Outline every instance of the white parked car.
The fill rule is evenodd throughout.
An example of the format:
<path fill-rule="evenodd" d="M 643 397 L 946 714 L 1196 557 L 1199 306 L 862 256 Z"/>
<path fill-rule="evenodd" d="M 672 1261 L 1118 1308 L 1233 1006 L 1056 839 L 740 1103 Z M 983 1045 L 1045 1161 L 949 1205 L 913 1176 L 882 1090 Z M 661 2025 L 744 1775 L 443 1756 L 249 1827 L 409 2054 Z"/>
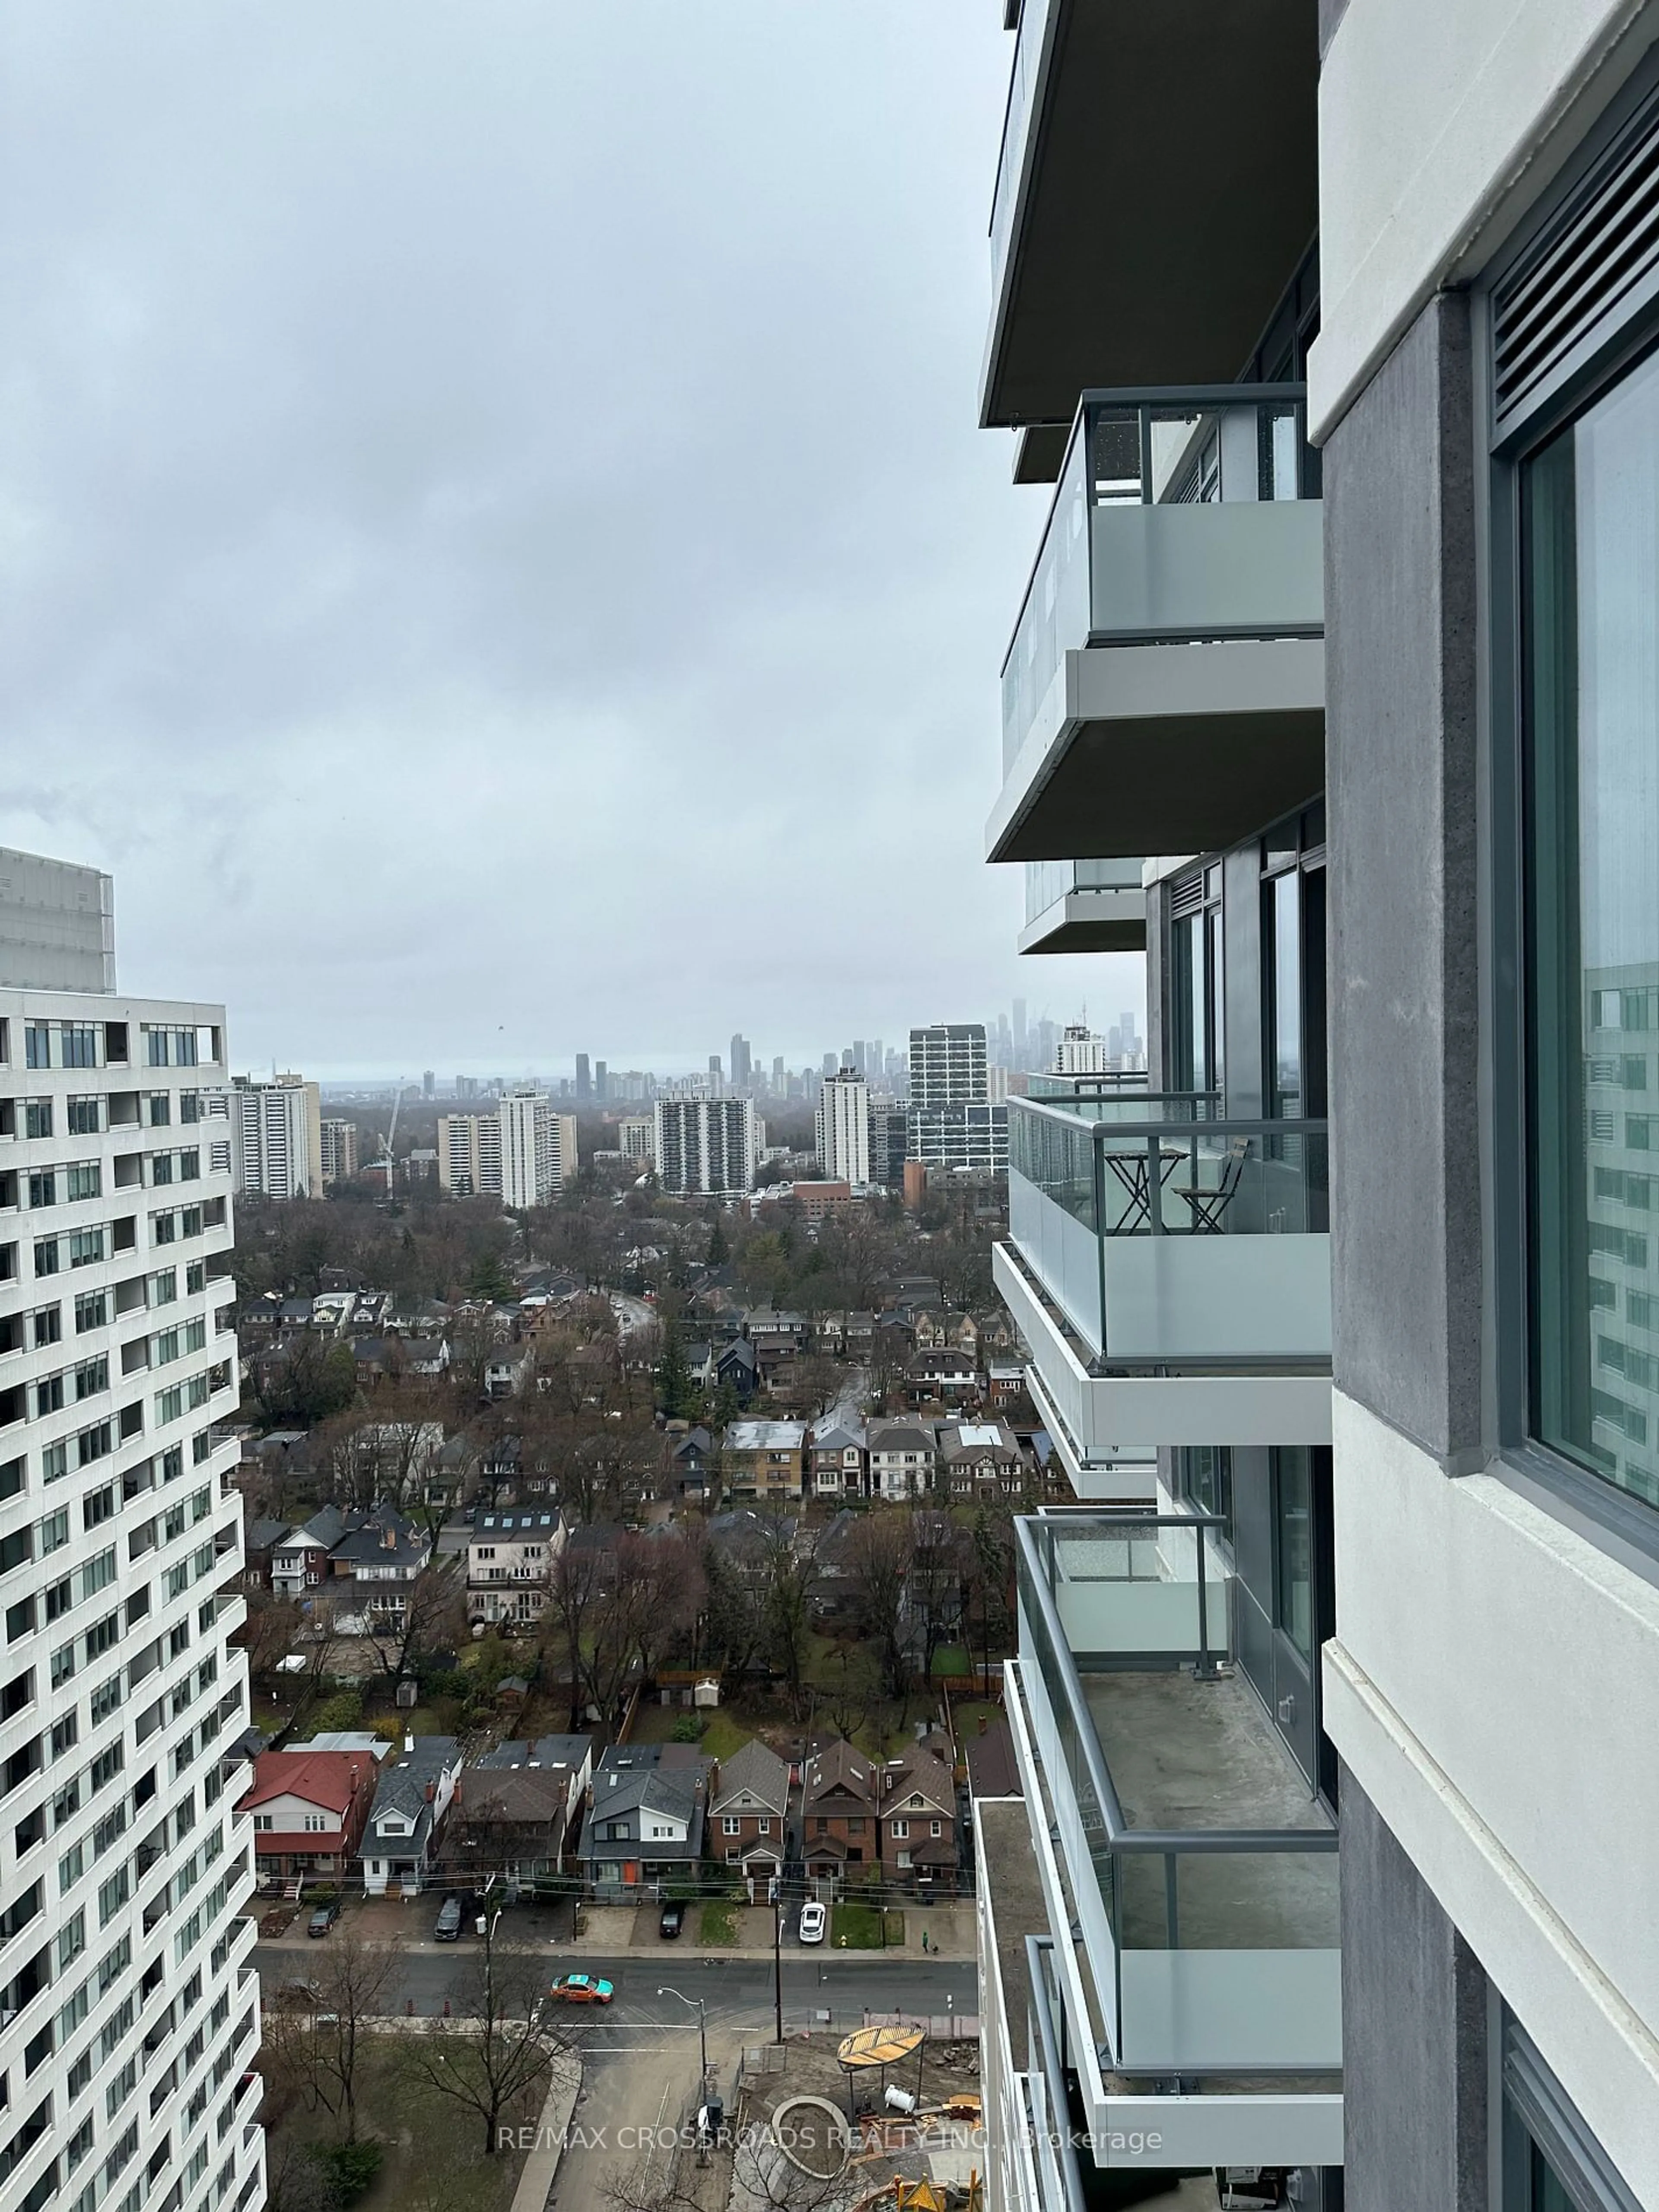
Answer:
<path fill-rule="evenodd" d="M 814 1901 L 805 1905 L 801 1911 L 799 1926 L 799 1939 L 804 1944 L 817 1944 L 823 1942 L 827 1923 L 826 1907 L 821 1903 Z"/>

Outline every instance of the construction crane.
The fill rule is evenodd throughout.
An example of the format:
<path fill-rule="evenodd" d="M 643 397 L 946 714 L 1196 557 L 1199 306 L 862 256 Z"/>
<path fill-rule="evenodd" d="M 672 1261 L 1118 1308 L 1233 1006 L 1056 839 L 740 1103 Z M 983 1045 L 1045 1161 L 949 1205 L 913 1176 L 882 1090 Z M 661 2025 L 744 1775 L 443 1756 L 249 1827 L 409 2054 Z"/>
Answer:
<path fill-rule="evenodd" d="M 394 1088 L 394 1102 L 389 1128 L 383 1140 L 383 1148 L 380 1158 L 388 1164 L 393 1159 L 393 1147 L 402 1099 L 408 1086 L 404 1079 L 399 1079 Z"/>

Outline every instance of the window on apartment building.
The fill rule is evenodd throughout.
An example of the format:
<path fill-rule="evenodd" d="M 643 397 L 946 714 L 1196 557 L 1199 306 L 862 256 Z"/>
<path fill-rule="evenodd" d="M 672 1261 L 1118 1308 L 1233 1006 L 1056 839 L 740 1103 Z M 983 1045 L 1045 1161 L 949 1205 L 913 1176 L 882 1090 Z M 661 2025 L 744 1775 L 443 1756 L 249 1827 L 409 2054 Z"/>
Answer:
<path fill-rule="evenodd" d="M 1177 1492 L 1203 1513 L 1218 1516 L 1225 1524 L 1218 1533 L 1229 1543 L 1233 1538 L 1233 1505 L 1231 1452 L 1229 1447 L 1207 1446 L 1179 1448 L 1174 1458 Z"/>
<path fill-rule="evenodd" d="M 1611 1289 L 1641 1298 L 1651 1291 L 1647 1241 L 1607 1221 L 1607 1208 L 1626 1202 L 1625 1158 L 1654 1151 L 1650 1116 L 1592 1113 L 1586 1091 L 1586 1057 L 1631 1060 L 1630 1041 L 1659 1027 L 1659 999 L 1652 978 L 1659 956 L 1659 792 L 1651 762 L 1659 732 L 1659 674 L 1651 649 L 1659 591 L 1659 357 L 1650 356 L 1546 440 L 1521 465 L 1523 766 L 1528 873 L 1527 1036 L 1530 1099 L 1530 1410 L 1534 1434 L 1552 1449 L 1650 1504 L 1659 1504 L 1659 1395 L 1639 1366 L 1597 1357 L 1620 1340 L 1595 1328 L 1591 1255 L 1620 1269 Z M 1598 1364 L 1620 1375 L 1616 1388 L 1594 1379 Z"/>
<path fill-rule="evenodd" d="M 1218 864 L 1195 872 L 1176 883 L 1171 891 L 1170 952 L 1170 1080 L 1177 1091 L 1210 1091 L 1221 1087 L 1223 1062 L 1222 1001 L 1222 871 Z"/>
<path fill-rule="evenodd" d="M 1650 88 L 1568 173 L 1493 282 L 1491 296 L 1494 545 L 1515 550 L 1498 572 L 1492 696 L 1498 727 L 1512 739 L 1494 753 L 1495 851 L 1521 854 L 1521 882 L 1498 878 L 1499 922 L 1516 918 L 1497 962 L 1500 1035 L 1516 1040 L 1498 1096 L 1519 1105 L 1509 1146 L 1516 1203 L 1503 1222 L 1510 1244 L 1496 1274 L 1503 1300 L 1504 1442 L 1534 1446 L 1531 1466 L 1595 1515 L 1651 1543 L 1658 1534 L 1644 1509 L 1659 1506 L 1659 1382 L 1615 1349 L 1644 1300 L 1659 1291 L 1659 1242 L 1621 1228 L 1616 1214 L 1650 1196 L 1659 1121 L 1620 1092 L 1646 1091 L 1659 1020 L 1659 321 L 1645 283 L 1607 283 L 1640 218 L 1659 130 L 1659 96 Z M 1512 1000 L 1505 951 L 1517 953 Z"/>

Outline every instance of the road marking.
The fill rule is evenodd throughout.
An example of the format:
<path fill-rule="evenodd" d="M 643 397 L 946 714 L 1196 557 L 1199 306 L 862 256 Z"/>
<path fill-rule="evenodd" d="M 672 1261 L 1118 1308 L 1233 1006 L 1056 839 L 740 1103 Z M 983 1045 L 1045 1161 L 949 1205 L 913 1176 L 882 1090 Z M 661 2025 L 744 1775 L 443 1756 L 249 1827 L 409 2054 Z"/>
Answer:
<path fill-rule="evenodd" d="M 672 2081 L 665 2082 L 651 2143 L 647 2149 L 642 2176 L 643 2183 L 647 2189 L 657 2142 L 660 2139 L 664 2118 L 672 2087 Z"/>

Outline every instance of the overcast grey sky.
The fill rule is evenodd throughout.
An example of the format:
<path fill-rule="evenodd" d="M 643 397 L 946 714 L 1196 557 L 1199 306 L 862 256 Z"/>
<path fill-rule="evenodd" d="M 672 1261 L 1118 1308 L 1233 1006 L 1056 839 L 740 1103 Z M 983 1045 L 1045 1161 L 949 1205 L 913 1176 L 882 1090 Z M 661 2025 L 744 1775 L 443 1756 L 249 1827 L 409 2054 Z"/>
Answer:
<path fill-rule="evenodd" d="M 1009 487 L 1010 441 L 974 428 L 989 280 L 986 228 L 1011 49 L 995 0 L 11 0 L 0 23 L 0 841 L 111 868 L 123 986 L 225 1000 L 237 1065 L 276 1060 L 320 1074 L 561 1066 L 580 1048 L 619 1065 L 691 1065 L 742 1026 L 769 1060 L 1007 1006 L 1106 1018 L 1139 1000 L 1138 963 L 1016 959 L 1020 874 L 979 861 L 998 779 L 998 672 L 1047 496 Z"/>

